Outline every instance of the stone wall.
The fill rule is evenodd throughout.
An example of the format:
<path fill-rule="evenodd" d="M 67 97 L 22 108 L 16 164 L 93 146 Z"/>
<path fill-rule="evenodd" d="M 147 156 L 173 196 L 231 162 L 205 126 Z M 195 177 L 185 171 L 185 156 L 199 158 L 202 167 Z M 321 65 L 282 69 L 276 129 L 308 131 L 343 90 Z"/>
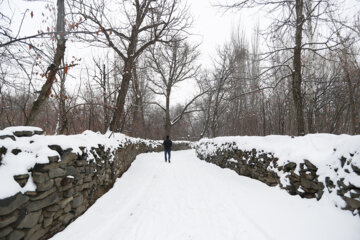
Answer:
<path fill-rule="evenodd" d="M 272 153 L 254 149 L 250 151 L 239 149 L 236 144 L 230 143 L 219 145 L 204 142 L 197 145 L 197 155 L 200 159 L 217 165 L 223 168 L 228 168 L 233 170 L 240 175 L 249 177 L 261 181 L 270 186 L 278 186 L 292 195 L 298 195 L 304 198 L 315 198 L 319 201 L 326 190 L 327 194 L 335 191 L 337 195 L 343 199 L 345 204 L 339 207 L 343 209 L 352 211 L 353 214 L 359 216 L 360 208 L 360 188 L 346 181 L 343 177 L 339 177 L 337 181 L 333 181 L 329 176 L 321 176 L 316 165 L 305 159 L 300 163 L 289 161 L 285 164 L 279 165 L 278 162 L 279 159 Z M 360 169 L 351 163 L 351 158 L 342 157 L 339 161 L 341 162 L 340 166 L 346 173 L 350 168 L 358 175 L 360 175 Z M 205 148 L 211 148 L 212 154 L 206 154 Z M 329 170 L 335 173 L 341 171 L 337 168 Z"/>
<path fill-rule="evenodd" d="M 113 151 L 103 145 L 99 145 L 90 149 L 85 148 L 81 148 L 81 152 L 74 153 L 71 148 L 65 149 L 58 145 L 49 145 L 48 147 L 58 152 L 59 156 L 53 157 L 49 157 L 49 163 L 43 164 L 36 164 L 28 173 L 14 176 L 19 185 L 24 186 L 31 178 L 36 186 L 36 191 L 28 191 L 23 194 L 20 192 L 13 196 L 0 200 L 0 239 L 8 240 L 29 239 L 47 239 L 56 233 L 62 230 L 70 223 L 85 212 L 94 202 L 112 187 L 116 179 L 120 177 L 129 167 L 138 154 L 153 151 L 157 152 L 162 150 L 161 144 L 149 144 L 139 141 L 129 141 Z M 189 143 L 174 143 L 173 150 L 181 150 L 190 148 Z M 7 149 L 3 147 L 0 156 L 6 154 Z"/>

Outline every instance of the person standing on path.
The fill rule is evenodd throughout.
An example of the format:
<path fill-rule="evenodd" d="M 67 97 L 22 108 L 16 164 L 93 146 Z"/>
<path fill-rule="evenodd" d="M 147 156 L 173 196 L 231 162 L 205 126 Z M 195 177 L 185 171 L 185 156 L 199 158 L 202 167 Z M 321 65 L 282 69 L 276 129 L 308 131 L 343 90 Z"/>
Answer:
<path fill-rule="evenodd" d="M 164 140 L 163 145 L 164 145 L 165 161 L 166 163 L 167 161 L 167 157 L 168 155 L 168 160 L 170 164 L 171 150 L 172 142 L 169 137 L 170 136 L 166 136 L 166 140 Z"/>

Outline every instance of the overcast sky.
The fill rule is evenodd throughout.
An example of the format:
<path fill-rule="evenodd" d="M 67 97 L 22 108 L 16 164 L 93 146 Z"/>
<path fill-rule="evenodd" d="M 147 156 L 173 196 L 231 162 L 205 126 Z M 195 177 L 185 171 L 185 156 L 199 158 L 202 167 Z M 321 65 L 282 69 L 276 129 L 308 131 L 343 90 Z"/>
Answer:
<path fill-rule="evenodd" d="M 244 34 L 249 42 L 255 25 L 258 23 L 262 26 L 266 26 L 268 21 L 264 12 L 257 12 L 256 10 L 234 11 L 229 11 L 213 6 L 217 3 L 225 1 L 217 0 L 188 0 L 187 3 L 190 8 L 191 14 L 193 17 L 193 27 L 189 30 L 192 34 L 190 40 L 200 44 L 201 55 L 199 60 L 203 67 L 210 68 L 216 53 L 216 49 L 230 39 L 233 29 L 238 28 L 246 33 Z M 41 25 L 46 29 L 46 25 L 41 23 L 41 13 L 44 12 L 44 7 L 47 2 L 54 2 L 56 5 L 56 0 L 45 1 L 25 2 L 22 0 L 4 0 L 3 4 L 10 3 L 11 7 L 11 14 L 13 18 L 15 29 L 17 29 L 16 25 L 20 23 L 22 14 L 28 9 L 28 13 L 24 21 L 23 31 L 27 34 L 35 34 Z M 188 94 L 183 93 L 188 92 L 194 87 L 189 87 L 190 84 L 184 84 L 183 87 L 178 88 L 177 92 L 173 95 L 173 99 L 178 102 L 184 102 L 186 98 L 189 98 Z M 355 9 L 359 9 L 360 4 L 358 0 L 346 0 L 345 2 L 347 7 L 345 11 L 353 15 Z M 96 51 L 87 48 L 80 51 L 79 54 L 88 56 L 76 56 L 84 59 Z M 70 50 L 74 48 L 71 42 L 68 42 L 67 49 Z M 34 11 L 34 17 L 30 18 L 30 11 Z"/>

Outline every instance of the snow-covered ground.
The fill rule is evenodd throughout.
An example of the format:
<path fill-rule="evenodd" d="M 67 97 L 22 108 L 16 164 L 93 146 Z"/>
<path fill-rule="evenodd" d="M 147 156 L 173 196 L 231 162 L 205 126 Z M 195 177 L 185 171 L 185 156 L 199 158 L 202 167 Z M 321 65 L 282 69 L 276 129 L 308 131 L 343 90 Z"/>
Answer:
<path fill-rule="evenodd" d="M 163 161 L 163 153 L 151 153 L 139 155 L 130 168 L 122 177 L 118 179 L 113 188 L 100 199 L 80 217 L 63 231 L 54 236 L 52 240 L 75 239 L 96 240 L 100 239 L 155 240 L 175 240 L 196 239 L 200 240 L 239 239 L 252 239 L 256 240 L 269 239 L 275 240 L 290 239 L 294 240 L 299 239 L 335 239 L 358 240 L 360 236 L 360 219 L 349 212 L 334 207 L 330 200 L 323 198 L 319 201 L 312 199 L 302 199 L 298 196 L 292 196 L 276 187 L 270 187 L 258 181 L 237 175 L 234 171 L 223 169 L 196 158 L 194 150 L 172 152 L 172 163 L 168 164 Z"/>

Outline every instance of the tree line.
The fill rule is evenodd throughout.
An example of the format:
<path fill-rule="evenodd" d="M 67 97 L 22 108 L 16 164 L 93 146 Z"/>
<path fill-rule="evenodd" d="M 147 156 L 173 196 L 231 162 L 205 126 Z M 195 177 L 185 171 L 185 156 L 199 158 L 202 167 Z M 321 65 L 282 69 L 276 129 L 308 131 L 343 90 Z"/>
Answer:
<path fill-rule="evenodd" d="M 13 30 L 11 17 L 0 11 L 0 57 L 0 128 L 16 125 L 34 125 L 42 127 L 50 134 L 75 134 L 87 129 L 103 132 L 110 130 L 137 137 L 159 139 L 170 134 L 173 138 L 194 140 L 204 137 L 213 137 L 227 135 L 263 135 L 276 134 L 299 135 L 318 132 L 360 134 L 360 80 L 359 53 L 360 21 L 358 16 L 345 16 L 339 13 L 339 2 L 330 0 L 257 1 L 251 0 L 227 1 L 216 6 L 221 11 L 243 11 L 249 8 L 261 9 L 274 18 L 267 29 L 255 28 L 250 42 L 241 30 L 242 22 L 233 32 L 229 41 L 218 47 L 211 66 L 199 65 L 200 52 L 198 44 L 189 41 L 189 31 L 192 21 L 188 6 L 178 0 L 134 0 L 130 1 L 80 0 L 67 1 L 57 0 L 57 7 L 47 4 L 46 9 L 51 17 L 44 16 L 44 26 L 48 27 L 29 37 L 19 36 L 20 29 Z M 87 60 L 86 66 L 82 65 L 80 57 L 66 51 L 66 46 L 79 43 L 92 48 L 103 48 L 105 53 Z M 175 87 L 184 82 L 191 83 L 194 90 L 192 98 L 184 93 L 185 103 L 172 103 L 171 97 Z M 22 19 L 32 18 L 34 13 L 26 10 Z M 70 87 L 75 80 L 78 87 Z"/>

